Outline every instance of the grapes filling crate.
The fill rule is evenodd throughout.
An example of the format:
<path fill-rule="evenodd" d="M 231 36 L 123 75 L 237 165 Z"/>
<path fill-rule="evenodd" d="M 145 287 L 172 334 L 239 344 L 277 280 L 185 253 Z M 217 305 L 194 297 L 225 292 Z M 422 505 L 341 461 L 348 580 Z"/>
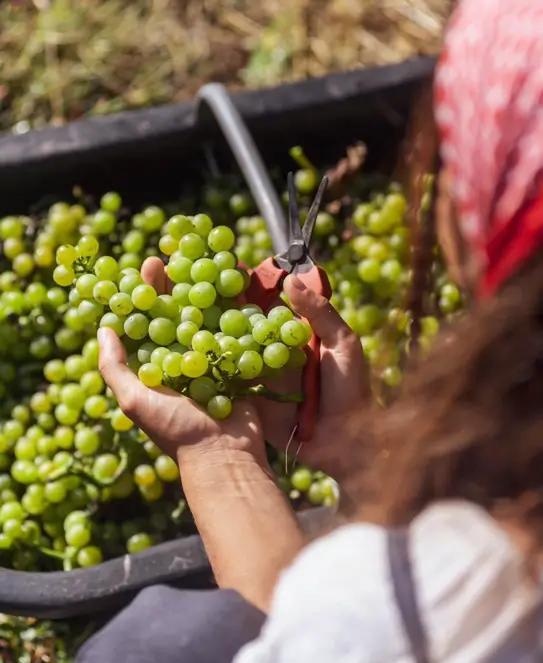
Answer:
<path fill-rule="evenodd" d="M 392 66 L 351 72 L 234 96 L 233 100 L 250 133 L 231 116 L 226 128 L 205 89 L 195 102 L 83 121 L 60 128 L 0 138 L 0 235 L 3 256 L 0 295 L 0 612 L 58 618 L 118 609 L 144 587 L 160 582 L 198 588 L 212 584 L 211 571 L 182 496 L 176 464 L 138 431 L 115 404 L 96 369 L 96 326 L 110 327 L 123 336 L 130 366 L 149 387 L 164 383 L 202 404 L 215 419 L 229 416 L 232 398 L 259 393 L 239 382 L 305 364 L 304 346 L 315 343 L 310 330 L 283 305 L 272 310 L 249 297 L 251 304 L 239 310 L 233 300 L 246 288 L 249 275 L 236 267 L 236 257 L 250 269 L 288 249 L 285 206 L 290 201 L 291 233 L 302 246 L 299 222 L 294 192 L 301 200 L 300 217 L 314 228 L 315 257 L 331 278 L 332 302 L 361 337 L 369 339 L 366 351 L 378 355 L 371 332 L 381 324 L 382 311 L 372 303 L 352 310 L 348 302 L 364 300 L 368 292 L 387 303 L 402 285 L 404 237 L 396 224 L 402 220 L 405 200 L 387 181 L 395 168 L 413 103 L 434 69 L 434 59 L 422 58 Z M 333 504 L 334 486 L 329 479 L 302 466 L 290 476 L 278 476 L 296 507 Z M 163 256 L 173 288 L 163 294 L 142 282 L 139 270 L 144 257 Z M 325 167 L 332 171 L 327 208 L 309 210 Z M 299 511 L 302 525 L 313 532 L 330 514 L 316 507 Z M 339 190 L 350 175 L 368 191 L 354 202 Z M 454 312 L 458 294 L 444 281 L 440 304 L 443 313 Z M 390 388 L 399 382 L 399 368 L 391 363 L 379 373 Z M 358 256 L 356 263 L 341 265 L 342 242 Z M 268 397 L 298 404 L 299 395 L 268 393 Z M 291 169 L 290 196 L 278 197 L 270 187 L 283 190 Z M 401 310 L 390 308 L 389 314 L 405 332 Z M 337 224 L 349 207 L 349 220 L 338 232 Z M 273 468 L 284 467 L 284 458 L 272 456 Z M 378 239 L 396 228 L 388 244 Z M 434 333 L 434 318 L 427 318 L 428 333 Z"/>

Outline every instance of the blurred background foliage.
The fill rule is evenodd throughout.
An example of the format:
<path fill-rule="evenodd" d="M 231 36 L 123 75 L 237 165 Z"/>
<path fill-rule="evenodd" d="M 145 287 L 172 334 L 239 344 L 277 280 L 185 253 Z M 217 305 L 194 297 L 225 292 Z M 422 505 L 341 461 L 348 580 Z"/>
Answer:
<path fill-rule="evenodd" d="M 365 65 L 390 63 L 420 54 L 435 53 L 439 47 L 444 17 L 448 10 L 448 0 L 263 0 L 0 0 L 0 130 L 24 131 L 50 123 L 61 124 L 85 115 L 95 115 L 189 99 L 201 85 L 212 80 L 225 83 L 232 88 L 265 86 Z"/>

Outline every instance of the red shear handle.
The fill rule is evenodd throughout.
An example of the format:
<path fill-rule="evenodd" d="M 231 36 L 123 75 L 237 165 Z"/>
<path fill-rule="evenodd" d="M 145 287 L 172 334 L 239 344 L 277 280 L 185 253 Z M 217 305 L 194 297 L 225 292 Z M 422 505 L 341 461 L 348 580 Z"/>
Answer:
<path fill-rule="evenodd" d="M 255 304 L 261 307 L 264 312 L 267 312 L 275 302 L 281 291 L 282 282 L 287 273 L 275 264 L 274 259 L 271 257 L 265 260 L 254 269 L 250 274 L 251 279 L 250 284 L 244 294 L 247 302 Z"/>
<path fill-rule="evenodd" d="M 316 421 L 320 404 L 320 389 L 321 385 L 320 366 L 320 339 L 313 333 L 306 351 L 307 361 L 303 374 L 302 385 L 304 396 L 304 402 L 300 404 L 298 412 L 298 428 L 296 436 L 300 442 L 308 442 L 314 437 Z M 297 273 L 298 277 L 307 287 L 329 299 L 331 295 L 331 287 L 326 273 L 320 267 L 315 267 L 306 273 Z"/>

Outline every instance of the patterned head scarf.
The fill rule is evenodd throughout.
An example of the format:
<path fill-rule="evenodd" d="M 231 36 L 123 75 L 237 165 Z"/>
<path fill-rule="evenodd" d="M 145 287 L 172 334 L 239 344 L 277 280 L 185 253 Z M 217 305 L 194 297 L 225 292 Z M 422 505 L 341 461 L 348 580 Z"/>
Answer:
<path fill-rule="evenodd" d="M 452 18 L 436 75 L 435 98 L 436 118 L 441 136 L 442 160 L 452 173 L 453 194 L 459 214 L 460 232 L 481 267 L 478 286 L 480 296 L 490 296 L 543 246 L 543 0 L 462 0 Z"/>

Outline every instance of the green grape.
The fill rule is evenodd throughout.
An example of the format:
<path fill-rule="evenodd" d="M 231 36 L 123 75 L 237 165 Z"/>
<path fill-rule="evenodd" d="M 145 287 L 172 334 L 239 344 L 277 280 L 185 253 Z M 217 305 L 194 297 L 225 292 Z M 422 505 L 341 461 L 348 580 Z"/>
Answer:
<path fill-rule="evenodd" d="M 283 306 L 277 306 L 270 310 L 268 314 L 268 320 L 278 328 L 287 322 L 293 320 L 294 316 L 293 312 L 287 307 Z"/>
<path fill-rule="evenodd" d="M 11 519 L 6 521 L 3 525 L 3 534 L 7 537 L 12 540 L 20 538 L 22 534 L 22 524 L 19 520 Z"/>
<path fill-rule="evenodd" d="M 240 373 L 240 377 L 244 379 L 252 379 L 258 377 L 262 371 L 263 367 L 263 360 L 259 353 L 253 350 L 245 350 L 237 362 L 237 368 Z"/>
<path fill-rule="evenodd" d="M 149 535 L 144 533 L 138 533 L 130 537 L 126 543 L 126 549 L 129 554 L 134 554 L 140 552 L 149 548 L 152 546 L 152 541 Z"/>
<path fill-rule="evenodd" d="M 80 411 L 72 409 L 62 403 L 57 405 L 55 409 L 55 416 L 58 422 L 63 425 L 68 426 L 72 426 L 76 424 L 80 417 Z"/>
<path fill-rule="evenodd" d="M 237 260 L 235 255 L 228 250 L 224 251 L 220 251 L 213 257 L 213 261 L 217 267 L 219 271 L 227 269 L 235 269 L 237 265 Z"/>
<path fill-rule="evenodd" d="M 310 488 L 313 482 L 313 477 L 312 473 L 308 468 L 300 467 L 293 472 L 290 478 L 291 483 L 293 488 L 305 494 Z"/>
<path fill-rule="evenodd" d="M 196 378 L 206 374 L 208 367 L 208 361 L 204 353 L 194 351 L 189 351 L 183 355 L 182 370 L 183 375 L 192 378 Z"/>
<path fill-rule="evenodd" d="M 361 280 L 367 283 L 374 283 L 378 281 L 381 277 L 381 268 L 379 262 L 374 259 L 369 259 L 369 258 L 360 262 L 358 266 L 358 272 Z"/>
<path fill-rule="evenodd" d="M 210 399 L 217 394 L 217 389 L 215 381 L 208 377 L 204 376 L 203 377 L 199 377 L 192 380 L 189 385 L 189 396 L 196 402 L 202 405 L 207 405 Z"/>
<path fill-rule="evenodd" d="M 233 269 L 224 269 L 219 273 L 216 285 L 217 292 L 223 297 L 234 298 L 238 296 L 244 289 L 244 279 L 240 271 Z"/>
<path fill-rule="evenodd" d="M 250 350 L 260 352 L 260 345 L 254 338 L 252 334 L 246 334 L 237 339 L 242 352 Z"/>
<path fill-rule="evenodd" d="M 28 485 L 35 482 L 38 477 L 38 469 L 31 461 L 23 460 L 16 460 L 11 467 L 11 475 L 16 481 L 24 485 Z"/>
<path fill-rule="evenodd" d="M 194 232 L 202 238 L 206 239 L 212 230 L 213 229 L 213 225 L 212 221 L 208 215 L 202 214 L 198 214 L 193 217 L 192 222 L 194 228 Z"/>
<path fill-rule="evenodd" d="M 282 343 L 276 342 L 265 347 L 263 354 L 263 360 L 265 364 L 271 368 L 276 369 L 282 368 L 287 364 L 290 355 L 288 347 Z"/>
<path fill-rule="evenodd" d="M 124 324 L 125 320 L 124 316 L 120 316 L 111 312 L 107 312 L 102 318 L 100 322 L 100 327 L 106 327 L 111 329 L 120 337 L 124 335 Z"/>
<path fill-rule="evenodd" d="M 140 340 L 146 337 L 149 331 L 150 327 L 149 321 L 143 313 L 134 313 L 127 317 L 124 323 L 123 329 L 128 338 L 136 340 Z"/>
<path fill-rule="evenodd" d="M 197 307 L 192 305 L 183 308 L 181 312 L 181 322 L 191 322 L 199 328 L 202 326 L 204 319 L 203 312 Z"/>
<path fill-rule="evenodd" d="M 179 243 L 179 249 L 183 257 L 193 261 L 203 257 L 206 249 L 205 241 L 196 233 L 188 233 L 182 237 Z M 172 276 L 169 276 L 174 280 Z"/>
<path fill-rule="evenodd" d="M 155 364 L 151 363 L 144 363 L 140 368 L 138 372 L 138 376 L 140 380 L 145 386 L 150 387 L 157 387 L 161 385 L 163 376 L 163 373 L 160 367 Z"/>
<path fill-rule="evenodd" d="M 155 343 L 150 342 L 146 342 L 137 349 L 137 355 L 138 361 L 142 364 L 147 363 L 151 361 L 151 355 L 154 350 L 158 347 Z"/>
<path fill-rule="evenodd" d="M 149 325 L 148 334 L 151 340 L 159 345 L 167 346 L 174 342 L 176 337 L 176 326 L 174 322 L 166 318 L 159 317 L 152 320 Z"/>
<path fill-rule="evenodd" d="M 179 241 L 183 236 L 189 233 L 194 232 L 194 227 L 192 221 L 188 217 L 181 215 L 176 215 L 171 218 L 168 222 L 167 227 L 168 234 L 175 239 Z"/>
<path fill-rule="evenodd" d="M 191 272 L 193 261 L 184 254 L 176 257 L 172 256 L 167 266 L 166 270 L 171 281 L 177 284 L 190 282 L 191 278 Z M 198 239 L 203 245 L 203 241 L 197 236 L 192 234 L 185 237 L 198 237 Z M 196 259 L 202 256 L 198 255 Z"/>
<path fill-rule="evenodd" d="M 203 330 L 195 333 L 191 343 L 193 350 L 204 354 L 211 353 L 218 354 L 219 348 L 214 336 L 210 331 Z"/>
<path fill-rule="evenodd" d="M 36 444 L 31 440 L 26 439 L 23 437 L 18 440 L 15 445 L 14 450 L 14 454 L 17 459 L 22 460 L 34 460 L 37 454 Z"/>
<path fill-rule="evenodd" d="M 154 469 L 150 465 L 142 464 L 137 466 L 134 470 L 134 479 L 136 484 L 141 487 L 148 487 L 153 484 L 157 482 L 157 476 Z"/>
<path fill-rule="evenodd" d="M 18 421 L 23 424 L 28 423 L 31 417 L 30 409 L 26 406 L 22 404 L 17 404 L 13 409 L 11 415 L 14 420 Z"/>
<path fill-rule="evenodd" d="M 111 419 L 110 419 L 113 430 L 120 432 L 125 432 L 132 429 L 134 425 L 133 421 L 128 418 L 118 407 L 111 414 Z"/>
<path fill-rule="evenodd" d="M 215 330 L 219 328 L 220 320 L 222 313 L 222 309 L 216 304 L 206 308 L 202 311 L 203 317 L 203 324 L 210 330 Z"/>
<path fill-rule="evenodd" d="M 228 226 L 217 226 L 211 230 L 207 238 L 209 248 L 216 253 L 229 251 L 233 248 L 235 241 L 235 237 L 233 232 Z"/>
<path fill-rule="evenodd" d="M 188 321 L 189 322 L 183 322 L 177 327 L 176 331 L 176 335 L 178 342 L 186 346 L 190 346 L 192 341 L 193 336 L 197 333 L 199 329 L 197 325 L 192 322 Z"/>
<path fill-rule="evenodd" d="M 130 230 L 122 240 L 122 246 L 124 251 L 129 254 L 138 254 L 142 252 L 145 246 L 146 242 L 146 238 L 144 234 L 139 230 Z"/>
<path fill-rule="evenodd" d="M 162 226 L 165 222 L 165 216 L 163 211 L 159 208 L 155 206 L 150 206 L 144 210 L 143 215 L 143 230 L 148 233 L 152 233 L 158 231 Z"/>
<path fill-rule="evenodd" d="M 99 235 L 108 235 L 112 233 L 115 228 L 116 222 L 115 215 L 107 210 L 101 209 L 96 212 L 92 220 L 92 227 L 94 232 Z"/>
<path fill-rule="evenodd" d="M 92 467 L 92 473 L 95 479 L 99 482 L 104 482 L 113 478 L 116 474 L 119 467 L 119 458 L 115 455 L 111 453 L 106 453 L 96 457 Z"/>
<path fill-rule="evenodd" d="M 179 470 L 177 465 L 173 459 L 165 455 L 161 455 L 155 460 L 154 467 L 157 475 L 162 481 L 169 482 L 176 482 L 179 478 Z"/>
<path fill-rule="evenodd" d="M 267 346 L 279 340 L 279 333 L 276 325 L 265 319 L 260 319 L 254 325 L 252 331 L 254 339 L 261 345 Z"/>
<path fill-rule="evenodd" d="M 396 387 L 400 385 L 402 381 L 402 372 L 400 368 L 396 366 L 388 366 L 383 372 L 382 377 L 383 381 L 389 386 Z"/>
<path fill-rule="evenodd" d="M 207 282 L 199 282 L 192 286 L 189 292 L 189 300 L 192 305 L 200 309 L 205 309 L 213 305 L 215 301 L 217 293 L 213 285 Z"/>
<path fill-rule="evenodd" d="M 95 323 L 103 314 L 104 305 L 97 301 L 89 300 L 83 300 L 78 306 L 76 314 L 77 314 L 78 325 L 70 324 L 69 323 L 65 316 L 65 321 L 67 326 L 76 330 L 77 331 L 82 331 L 87 325 Z M 74 310 L 70 309 L 67 314 Z"/>
<path fill-rule="evenodd" d="M 94 395 L 88 397 L 85 403 L 84 408 L 85 413 L 92 419 L 99 419 L 105 415 L 109 408 L 107 399 L 103 396 L 99 395 Z"/>
<path fill-rule="evenodd" d="M 143 311 L 151 310 L 157 299 L 157 292 L 152 286 L 145 284 L 137 285 L 132 293 L 132 301 L 135 307 Z"/>
<path fill-rule="evenodd" d="M 80 549 L 77 554 L 77 562 L 80 567 L 84 568 L 100 564 L 103 560 L 103 556 L 102 552 L 99 547 L 93 546 L 87 546 Z"/>
<path fill-rule="evenodd" d="M 119 282 L 119 292 L 126 294 L 131 295 L 135 288 L 140 285 L 143 281 L 141 275 L 138 273 L 129 273 L 124 275 Z"/>
<path fill-rule="evenodd" d="M 239 342 L 236 338 L 229 336 L 223 335 L 218 339 L 214 337 L 220 351 L 220 354 L 225 354 L 229 353 L 231 358 L 236 359 L 241 355 L 242 349 Z"/>
<path fill-rule="evenodd" d="M 73 383 L 71 384 L 67 384 L 61 388 L 60 397 L 60 401 L 72 409 L 82 409 L 86 399 L 86 394 L 83 388 L 77 384 Z"/>
<path fill-rule="evenodd" d="M 101 197 L 100 204 L 101 208 L 110 212 L 115 213 L 119 211 L 122 204 L 122 200 L 120 196 L 117 192 L 108 192 Z"/>
<path fill-rule="evenodd" d="M 113 313 L 119 316 L 125 316 L 129 315 L 132 311 L 134 307 L 131 296 L 125 293 L 115 293 L 109 301 L 109 307 Z"/>
<path fill-rule="evenodd" d="M 65 360 L 65 365 L 66 375 L 68 379 L 75 380 L 80 380 L 82 376 L 89 368 L 87 363 L 84 358 L 80 355 L 72 355 Z"/>
<path fill-rule="evenodd" d="M 162 368 L 164 372 L 167 376 L 172 378 L 179 377 L 182 373 L 182 355 L 176 352 L 168 352 L 164 358 L 162 364 Z"/>
<path fill-rule="evenodd" d="M 172 296 L 177 305 L 182 307 L 190 305 L 189 296 L 189 292 L 192 286 L 188 283 L 178 283 L 173 287 Z"/>
<path fill-rule="evenodd" d="M 19 421 L 13 420 L 9 420 L 4 423 L 3 430 L 4 435 L 7 440 L 14 441 L 18 439 L 23 436 L 24 432 L 23 425 Z"/>
<path fill-rule="evenodd" d="M 169 349 L 165 347 L 158 346 L 151 352 L 150 359 L 151 363 L 155 364 L 161 368 L 163 367 L 163 363 L 164 359 L 169 353 Z"/>
<path fill-rule="evenodd" d="M 44 376 L 49 382 L 58 383 L 62 382 L 66 378 L 66 373 L 63 360 L 55 359 L 48 362 L 44 367 Z"/>
<path fill-rule="evenodd" d="M 162 294 L 164 295 L 159 295 L 150 310 L 150 314 L 152 318 L 164 317 L 169 319 L 176 320 L 179 315 L 179 307 L 172 295 Z"/>
<path fill-rule="evenodd" d="M 232 408 L 232 404 L 231 400 L 227 397 L 223 395 L 217 395 L 210 399 L 207 405 L 208 412 L 212 418 L 220 420 L 227 418 L 231 414 Z"/>
<path fill-rule="evenodd" d="M 279 333 L 281 340 L 285 345 L 292 347 L 300 347 L 308 342 L 306 327 L 305 328 L 303 323 L 299 320 L 289 320 L 281 326 Z M 254 329 L 253 334 L 254 336 Z"/>
<path fill-rule="evenodd" d="M 62 502 L 66 499 L 67 493 L 66 489 L 64 485 L 61 481 L 54 481 L 45 485 L 45 496 L 48 502 L 55 504 L 58 504 Z"/>
<path fill-rule="evenodd" d="M 66 287 L 72 284 L 75 278 L 75 273 L 70 266 L 62 265 L 58 265 L 53 272 L 53 279 L 59 286 Z"/>
<path fill-rule="evenodd" d="M 104 391 L 105 385 L 99 371 L 93 370 L 94 371 L 89 371 L 83 374 L 80 380 L 80 385 L 83 390 L 87 396 L 100 394 Z"/>
<path fill-rule="evenodd" d="M 91 532 L 87 524 L 76 523 L 66 530 L 65 535 L 66 542 L 67 544 L 76 548 L 81 548 L 85 546 L 90 542 L 91 536 Z"/>
<path fill-rule="evenodd" d="M 95 454 L 100 447 L 100 439 L 98 434 L 94 429 L 85 427 L 78 430 L 75 434 L 75 448 L 82 454 L 86 456 L 91 456 Z"/>
<path fill-rule="evenodd" d="M 70 529 L 76 525 L 88 526 L 89 515 L 86 511 L 77 510 L 73 511 L 66 516 L 64 520 L 63 525 L 64 530 Z"/>
<path fill-rule="evenodd" d="M 98 277 L 93 274 L 84 274 L 78 278 L 76 282 L 76 287 L 77 291 L 82 298 L 89 299 L 93 297 L 93 291 L 94 287 L 99 281 Z"/>
<path fill-rule="evenodd" d="M 89 367 L 98 367 L 99 351 L 99 345 L 97 339 L 93 338 L 88 340 L 84 345 L 82 351 L 82 355 Z"/>
<path fill-rule="evenodd" d="M 53 438 L 58 446 L 63 449 L 71 449 L 73 446 L 75 436 L 75 432 L 71 427 L 65 426 L 59 426 L 54 430 Z"/>
<path fill-rule="evenodd" d="M 31 255 L 26 253 L 21 253 L 15 257 L 12 263 L 12 267 L 14 272 L 20 276 L 24 278 L 30 275 L 34 269 L 34 261 Z"/>
<path fill-rule="evenodd" d="M 248 328 L 248 321 L 241 311 L 235 309 L 231 309 L 224 312 L 220 319 L 220 328 L 223 333 L 234 338 L 239 338 L 247 332 Z"/>
<path fill-rule="evenodd" d="M 193 262 L 190 273 L 191 278 L 194 283 L 206 282 L 211 284 L 215 282 L 219 272 L 218 268 L 214 261 L 208 258 L 201 258 Z"/>
<path fill-rule="evenodd" d="M 102 280 L 97 282 L 94 286 L 92 293 L 93 298 L 100 303 L 105 305 L 109 303 L 110 299 L 118 292 L 116 284 L 112 281 L 106 280 Z"/>

